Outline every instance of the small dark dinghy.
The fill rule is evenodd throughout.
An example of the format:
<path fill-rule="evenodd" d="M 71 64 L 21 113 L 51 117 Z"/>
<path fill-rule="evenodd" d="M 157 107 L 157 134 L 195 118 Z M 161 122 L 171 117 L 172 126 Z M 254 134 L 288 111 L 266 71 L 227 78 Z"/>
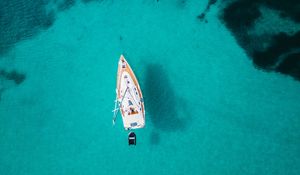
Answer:
<path fill-rule="evenodd" d="M 136 145 L 136 136 L 134 132 L 130 132 L 128 135 L 128 144 L 131 145 Z"/>

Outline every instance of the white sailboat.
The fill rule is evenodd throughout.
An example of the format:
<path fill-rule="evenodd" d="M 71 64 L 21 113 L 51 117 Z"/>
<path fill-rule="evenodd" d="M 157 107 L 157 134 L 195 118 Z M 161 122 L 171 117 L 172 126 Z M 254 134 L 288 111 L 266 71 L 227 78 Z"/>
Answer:
<path fill-rule="evenodd" d="M 121 55 L 118 63 L 117 82 L 116 94 L 115 109 L 113 110 L 114 114 L 113 119 L 113 123 L 114 125 L 119 111 L 120 111 L 122 117 L 123 123 L 125 130 L 137 129 L 145 127 L 145 111 L 143 98 L 141 90 L 137 79 L 129 64 L 125 59 L 123 55 Z"/>

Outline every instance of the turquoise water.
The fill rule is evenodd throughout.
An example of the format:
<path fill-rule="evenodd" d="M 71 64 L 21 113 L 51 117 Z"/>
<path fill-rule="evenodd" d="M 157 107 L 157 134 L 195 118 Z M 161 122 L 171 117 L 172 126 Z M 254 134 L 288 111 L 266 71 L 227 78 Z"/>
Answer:
<path fill-rule="evenodd" d="M 206 16 L 208 23 L 200 22 L 196 17 L 207 6 L 207 1 L 156 1 L 137 0 L 127 1 L 110 1 L 77 2 L 64 9 L 55 11 L 55 20 L 50 17 L 46 23 L 41 22 L 33 29 L 30 22 L 19 21 L 10 25 L 20 25 L 23 29 L 20 41 L 8 42 L 2 45 L 3 53 L 0 57 L 0 68 L 6 71 L 0 80 L 0 175 L 90 174 L 146 174 L 223 174 L 300 174 L 300 82 L 286 75 L 257 69 L 231 33 L 218 18 L 218 6 L 212 6 Z M 127 131 L 123 130 L 121 118 L 118 117 L 116 126 L 112 126 L 112 110 L 114 106 L 117 64 L 119 57 L 123 52 L 139 80 L 145 100 L 146 118 L 146 128 L 137 131 L 137 146 L 129 147 L 127 143 Z M 29 0 L 22 4 L 13 4 L 22 12 Z M 53 3 L 45 5 L 46 9 L 55 9 Z M 42 15 L 37 15 L 40 21 L 46 20 Z M 20 84 L 15 80 L 11 77 L 19 77 Z M 11 74 L 15 70 L 17 75 Z"/>

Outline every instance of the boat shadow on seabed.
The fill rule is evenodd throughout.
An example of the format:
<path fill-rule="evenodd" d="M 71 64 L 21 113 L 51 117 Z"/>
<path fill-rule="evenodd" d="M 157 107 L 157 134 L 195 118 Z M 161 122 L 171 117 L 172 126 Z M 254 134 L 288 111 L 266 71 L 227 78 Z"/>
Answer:
<path fill-rule="evenodd" d="M 167 74 L 164 69 L 162 65 L 158 64 L 148 64 L 146 67 L 145 81 L 143 90 L 144 88 L 146 110 L 149 117 L 155 128 L 161 131 L 166 132 L 174 132 L 180 130 L 184 130 L 186 126 L 186 120 L 189 115 L 186 109 L 186 104 L 184 100 L 176 95 L 171 85 Z M 159 133 L 153 131 L 151 135 L 150 140 L 152 144 L 158 144 L 160 141 Z M 180 116 L 181 112 L 177 111 L 183 111 L 187 116 Z M 180 105 L 177 103 L 180 102 Z"/>

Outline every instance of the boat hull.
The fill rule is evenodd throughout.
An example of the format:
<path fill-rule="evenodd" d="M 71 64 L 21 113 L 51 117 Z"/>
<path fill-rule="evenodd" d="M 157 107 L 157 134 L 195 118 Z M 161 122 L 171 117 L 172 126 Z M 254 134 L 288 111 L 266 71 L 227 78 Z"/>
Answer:
<path fill-rule="evenodd" d="M 133 129 L 143 128 L 145 125 L 145 114 L 144 103 L 142 93 L 137 79 L 135 75 L 130 66 L 126 60 L 123 55 L 121 55 L 119 60 L 117 78 L 117 99 L 119 102 L 121 115 L 122 117 L 124 127 L 126 130 Z"/>

